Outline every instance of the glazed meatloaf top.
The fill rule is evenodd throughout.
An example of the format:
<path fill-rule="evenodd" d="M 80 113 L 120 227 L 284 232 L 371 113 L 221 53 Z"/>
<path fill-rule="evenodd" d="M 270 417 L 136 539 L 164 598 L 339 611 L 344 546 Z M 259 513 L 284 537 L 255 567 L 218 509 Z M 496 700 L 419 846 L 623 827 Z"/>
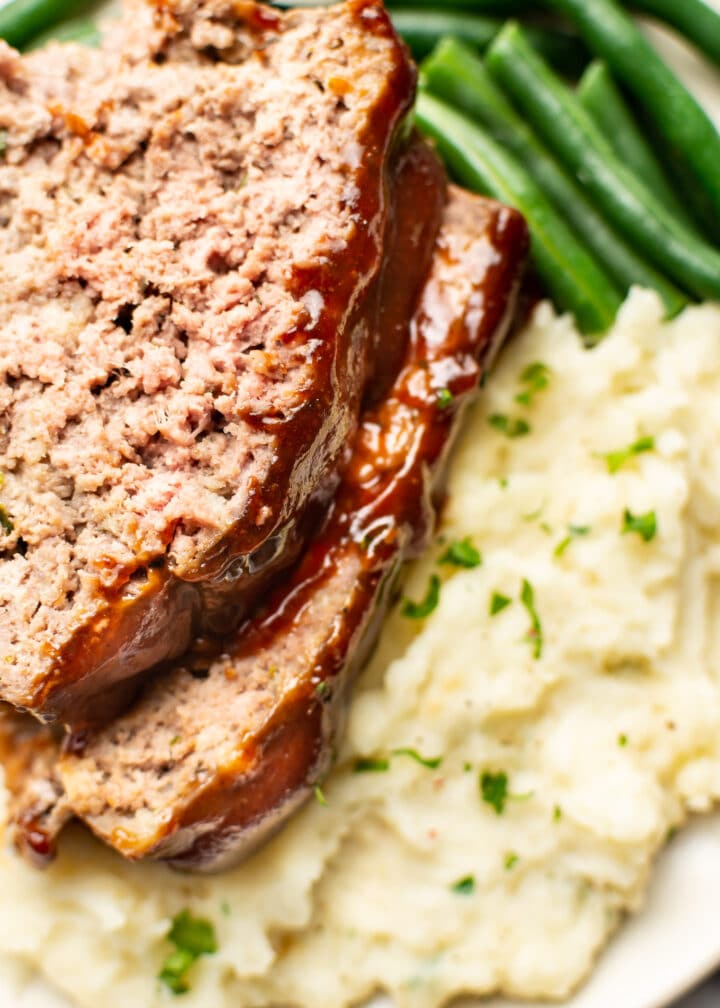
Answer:
<path fill-rule="evenodd" d="M 239 585 L 281 559 L 297 518 L 309 500 L 331 494 L 338 461 L 355 427 L 367 371 L 368 309 L 383 260 L 389 174 L 414 88 L 414 71 L 379 2 L 356 0 L 333 8 L 279 13 L 249 2 L 221 0 L 134 1 L 97 52 L 57 45 L 24 58 L 0 43 L 0 543 L 0 698 L 48 718 L 74 719 L 72 691 L 54 701 L 55 689 L 104 669 L 103 688 L 182 651 L 194 631 L 226 620 L 227 607 L 216 605 Z"/>

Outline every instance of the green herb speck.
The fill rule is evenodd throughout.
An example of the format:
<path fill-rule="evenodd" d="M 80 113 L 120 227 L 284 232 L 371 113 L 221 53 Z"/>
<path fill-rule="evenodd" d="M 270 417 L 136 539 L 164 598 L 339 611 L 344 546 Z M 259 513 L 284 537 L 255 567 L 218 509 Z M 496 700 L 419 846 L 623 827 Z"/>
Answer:
<path fill-rule="evenodd" d="M 504 866 L 507 871 L 511 870 L 515 867 L 519 860 L 519 856 L 514 852 L 511 851 L 506 854 L 504 861 Z"/>
<path fill-rule="evenodd" d="M 623 522 L 621 530 L 622 534 L 634 533 L 639 535 L 646 543 L 651 541 L 655 536 L 657 532 L 657 521 L 655 511 L 651 511 L 643 515 L 633 515 L 630 510 L 626 509 L 623 516 Z"/>
<path fill-rule="evenodd" d="M 328 802 L 326 797 L 324 793 L 318 784 L 314 789 L 314 794 L 315 798 L 319 805 L 324 807 L 328 807 Z"/>
<path fill-rule="evenodd" d="M 438 407 L 442 410 L 449 408 L 455 398 L 452 393 L 448 388 L 443 388 L 438 391 L 437 396 Z"/>
<path fill-rule="evenodd" d="M 508 798 L 508 778 L 506 773 L 502 771 L 495 773 L 488 771 L 483 771 L 480 776 L 479 784 L 482 800 L 494 808 L 497 815 L 501 815 L 504 810 L 506 802 Z"/>
<path fill-rule="evenodd" d="M 609 474 L 614 474 L 618 471 L 632 458 L 640 454 L 653 451 L 655 446 L 653 437 L 643 437 L 624 449 L 608 453 L 603 456 L 606 462 Z"/>
<path fill-rule="evenodd" d="M 469 536 L 461 541 L 456 541 L 452 543 L 441 557 L 439 563 L 470 569 L 480 566 L 482 562 L 482 557 L 480 553 L 472 543 Z"/>
<path fill-rule="evenodd" d="M 390 762 L 387 758 L 360 757 L 356 759 L 352 769 L 356 773 L 368 773 L 385 772 L 389 770 Z"/>
<path fill-rule="evenodd" d="M 496 615 L 512 604 L 512 600 L 508 597 L 498 592 L 493 592 L 490 602 L 489 611 L 490 616 L 494 616 Z"/>
<path fill-rule="evenodd" d="M 175 946 L 175 950 L 168 956 L 164 963 L 158 978 L 175 994 L 182 994 L 189 990 L 187 973 L 200 956 L 216 954 L 218 947 L 214 926 L 210 921 L 192 916 L 188 910 L 182 910 L 173 920 L 167 938 Z"/>
<path fill-rule="evenodd" d="M 628 739 L 627 734 L 623 733 L 618 736 L 618 745 L 621 747 L 626 747 L 628 743 Z"/>
<path fill-rule="evenodd" d="M 14 525 L 12 521 L 9 517 L 5 508 L 0 504 L 0 527 L 5 535 L 10 535 L 14 530 Z"/>
<path fill-rule="evenodd" d="M 574 538 L 583 537 L 589 535 L 591 531 L 591 526 L 579 526 L 570 524 L 568 527 L 568 535 L 555 547 L 554 554 L 555 557 L 561 557 L 573 540 Z"/>
<path fill-rule="evenodd" d="M 443 757 L 440 756 L 427 758 L 422 756 L 418 751 L 412 748 L 401 748 L 393 750 L 392 756 L 405 756 L 410 758 L 427 769 L 437 769 L 442 763 Z"/>
<path fill-rule="evenodd" d="M 531 623 L 531 627 L 526 636 L 526 640 L 533 645 L 533 656 L 536 660 L 540 658 L 542 654 L 543 644 L 543 636 L 542 625 L 535 604 L 533 587 L 525 578 L 523 580 L 520 600 L 529 615 Z"/>
<path fill-rule="evenodd" d="M 472 875 L 466 875 L 451 885 L 451 891 L 457 894 L 464 895 L 473 895 L 475 888 L 475 877 Z"/>
<path fill-rule="evenodd" d="M 515 396 L 516 402 L 527 407 L 531 406 L 535 395 L 547 387 L 549 382 L 550 370 L 547 365 L 541 362 L 536 362 L 527 366 L 520 375 L 520 384 L 525 387 Z"/>
<path fill-rule="evenodd" d="M 430 615 L 438 605 L 439 600 L 441 583 L 439 577 L 433 573 L 430 579 L 427 591 L 424 599 L 419 603 L 406 599 L 402 609 L 402 615 L 407 618 L 414 619 L 423 619 Z"/>
<path fill-rule="evenodd" d="M 528 422 L 522 418 L 512 418 L 504 414 L 491 414 L 488 419 L 489 425 L 499 432 L 512 439 L 522 437 L 530 433 L 531 428 Z"/>
<path fill-rule="evenodd" d="M 563 814 L 561 806 L 556 804 L 553 811 L 553 822 L 559 822 L 562 818 Z"/>

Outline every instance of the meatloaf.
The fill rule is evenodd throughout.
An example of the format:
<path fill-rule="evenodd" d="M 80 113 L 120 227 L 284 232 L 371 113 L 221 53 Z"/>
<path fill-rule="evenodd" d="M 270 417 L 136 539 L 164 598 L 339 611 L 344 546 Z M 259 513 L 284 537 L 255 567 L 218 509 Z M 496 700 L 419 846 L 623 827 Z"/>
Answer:
<path fill-rule="evenodd" d="M 452 189 L 437 242 L 433 266 L 412 322 L 403 366 L 383 401 L 365 412 L 348 467 L 326 526 L 314 539 L 287 584 L 270 598 L 265 610 L 238 634 L 225 653 L 208 665 L 201 654 L 150 685 L 131 711 L 105 728 L 67 746 L 55 772 L 65 789 L 54 810 L 41 805 L 34 820 L 32 803 L 18 821 L 20 846 L 45 855 L 55 839 L 47 827 L 59 828 L 71 808 L 100 837 L 129 859 L 158 858 L 187 869 L 221 869 L 253 850 L 303 802 L 328 768 L 354 673 L 370 647 L 395 584 L 400 563 L 424 546 L 434 524 L 434 503 L 442 484 L 443 463 L 465 406 L 511 318 L 527 245 L 525 224 L 514 211 Z"/>
<path fill-rule="evenodd" d="M 183 653 L 193 636 L 231 630 L 275 573 L 295 560 L 309 527 L 332 496 L 358 417 L 381 339 L 384 265 L 393 261 L 392 205 L 407 147 L 406 119 L 414 94 L 415 72 L 379 0 L 356 0 L 331 8 L 280 13 L 244 0 L 128 0 L 124 16 L 96 52 L 60 44 L 23 58 L 0 42 L 0 612 L 0 700 L 74 727 L 108 716 L 128 702 L 132 677 Z M 427 264 L 422 255 L 408 265 L 408 291 L 420 286 Z M 421 214 L 433 248 L 432 198 Z"/>

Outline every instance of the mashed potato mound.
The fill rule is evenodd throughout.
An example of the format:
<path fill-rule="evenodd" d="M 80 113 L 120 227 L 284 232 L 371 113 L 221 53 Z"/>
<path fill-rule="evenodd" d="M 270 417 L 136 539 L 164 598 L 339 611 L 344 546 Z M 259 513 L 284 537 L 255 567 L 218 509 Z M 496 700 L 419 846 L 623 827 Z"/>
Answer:
<path fill-rule="evenodd" d="M 410 573 L 405 597 L 422 600 L 434 573 L 442 580 L 438 606 L 425 621 L 404 617 L 402 602 L 388 620 L 379 647 L 356 692 L 344 749 L 323 790 L 327 803 L 312 802 L 273 843 L 236 871 L 215 879 L 184 877 L 157 866 L 130 866 L 77 830 L 67 837 L 56 865 L 38 874 L 5 850 L 0 861 L 0 952 L 41 971 L 78 1006 L 152 1008 L 169 1002 L 155 977 L 170 949 L 165 939 L 171 918 L 184 907 L 215 922 L 220 951 L 194 966 L 186 1008 L 265 1008 L 276 1005 L 341 1008 L 384 988 L 399 1008 L 433 1008 L 460 991 L 561 999 L 580 983 L 623 914 L 641 905 L 655 853 L 690 812 L 708 810 L 720 795 L 720 308 L 692 308 L 667 325 L 655 295 L 636 290 L 625 306 L 614 331 L 596 350 L 584 350 L 572 323 L 541 304 L 528 328 L 508 347 L 464 429 L 453 463 L 439 540 Z M 466 540 L 482 553 L 482 565 L 464 567 L 442 562 L 450 546 Z M 355 771 L 357 759 L 375 761 L 376 770 Z M 441 764 L 427 767 L 402 749 Z"/>

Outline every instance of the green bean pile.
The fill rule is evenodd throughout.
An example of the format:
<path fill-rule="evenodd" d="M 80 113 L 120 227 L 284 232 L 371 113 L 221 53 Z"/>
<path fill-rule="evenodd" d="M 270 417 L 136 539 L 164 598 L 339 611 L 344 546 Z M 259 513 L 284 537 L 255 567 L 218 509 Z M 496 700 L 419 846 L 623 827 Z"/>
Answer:
<path fill-rule="evenodd" d="M 499 198 L 524 213 L 531 229 L 534 266 L 558 309 L 572 312 L 591 343 L 605 332 L 631 285 L 656 289 L 672 318 L 692 299 L 720 299 L 720 135 L 708 116 L 647 40 L 628 10 L 615 0 L 507 0 L 474 0 L 448 17 L 444 31 L 440 14 L 431 16 L 438 42 L 422 64 L 422 86 L 417 109 L 417 123 L 434 141 L 453 175 L 469 188 Z M 669 23 L 720 65 L 720 15 L 700 0 L 633 0 L 633 7 Z M 573 71 L 558 48 L 548 50 L 555 16 L 563 27 L 563 47 L 572 45 L 567 26 L 578 33 L 579 51 L 592 54 L 580 72 Z M 459 24 L 483 20 L 498 26 L 489 43 Z M 398 9 L 399 28 L 410 14 L 403 6 Z M 543 15 L 540 38 L 534 20 Z M 498 21 L 503 13 L 517 20 Z M 428 49 L 425 37 L 418 55 Z"/>
<path fill-rule="evenodd" d="M 450 0 L 449 9 L 438 7 L 438 0 L 387 0 L 397 29 L 421 64 L 421 86 L 416 112 L 418 127 L 435 142 L 452 175 L 472 190 L 496 197 L 524 213 L 531 231 L 534 267 L 558 308 L 572 313 L 591 343 L 612 325 L 621 302 L 633 284 L 657 290 L 671 318 L 693 299 L 720 299 L 720 134 L 702 108 L 652 46 L 633 19 L 634 11 L 656 18 L 676 30 L 720 66 L 720 15 L 702 0 L 524 0 Z M 0 10 L 0 36 L 19 48 L 32 48 L 54 37 L 95 45 L 98 31 L 87 15 L 97 4 L 91 0 L 14 0 Z"/>

